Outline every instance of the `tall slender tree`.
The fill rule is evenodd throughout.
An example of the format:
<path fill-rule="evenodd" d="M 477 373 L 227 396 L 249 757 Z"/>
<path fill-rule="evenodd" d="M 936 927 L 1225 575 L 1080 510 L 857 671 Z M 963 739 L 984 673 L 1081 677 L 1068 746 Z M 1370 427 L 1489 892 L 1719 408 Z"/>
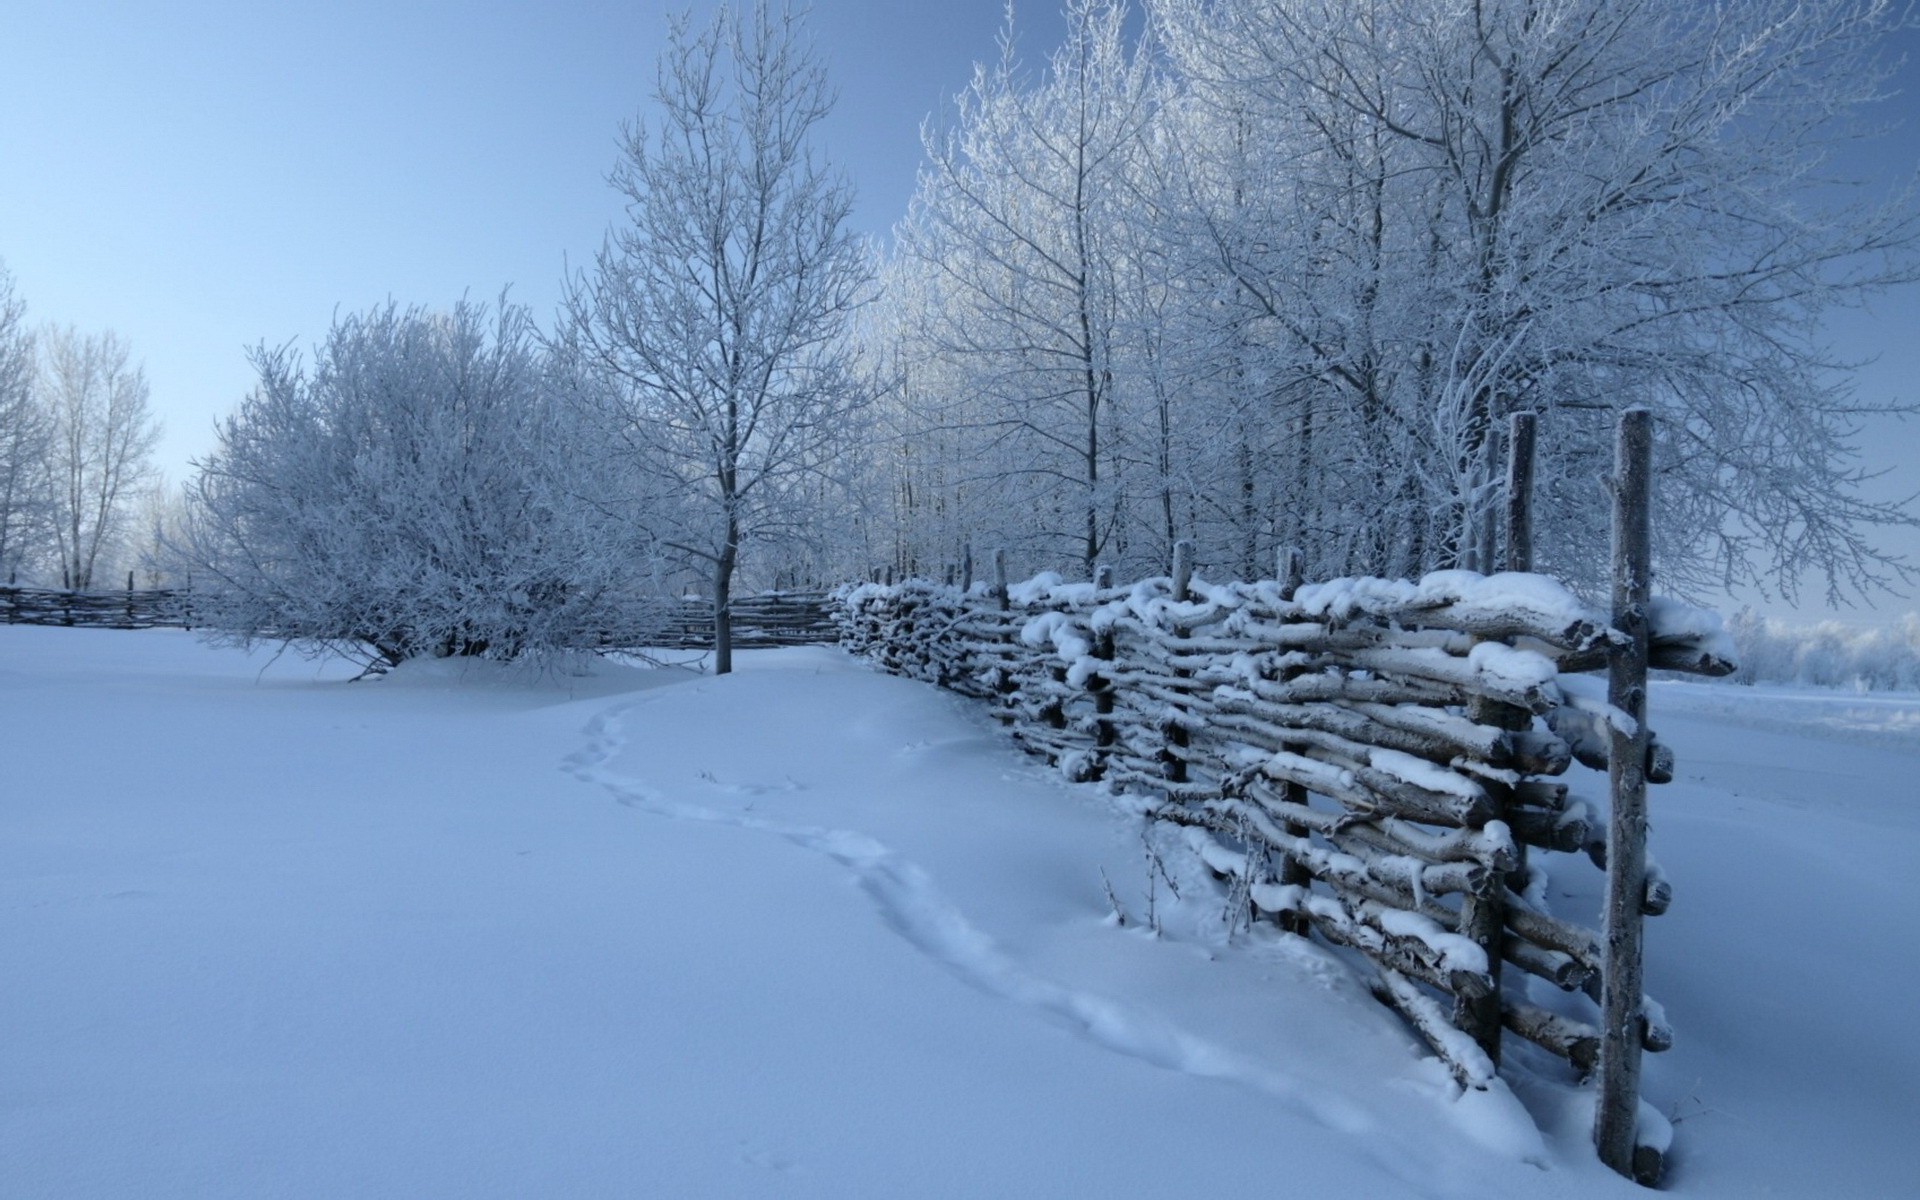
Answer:
<path fill-rule="evenodd" d="M 847 227 L 853 192 L 811 149 L 811 133 L 833 104 L 829 81 L 803 35 L 801 12 L 761 1 L 742 8 L 724 6 L 698 29 L 685 14 L 674 22 L 656 77 L 654 122 L 628 125 L 611 182 L 626 200 L 627 220 L 609 233 L 591 271 L 570 282 L 562 335 L 610 378 L 620 438 L 656 477 L 689 494 L 688 517 L 670 540 L 678 551 L 705 566 L 713 594 L 717 673 L 732 669 L 730 598 L 743 552 L 753 540 L 805 534 L 805 500 L 850 433 L 852 416 L 866 401 L 844 334 L 873 274 L 868 253 Z"/>

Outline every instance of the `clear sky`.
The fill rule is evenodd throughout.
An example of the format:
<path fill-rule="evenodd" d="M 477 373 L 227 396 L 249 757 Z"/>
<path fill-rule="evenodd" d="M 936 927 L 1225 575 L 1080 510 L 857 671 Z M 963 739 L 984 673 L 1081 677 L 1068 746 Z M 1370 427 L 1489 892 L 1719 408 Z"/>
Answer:
<path fill-rule="evenodd" d="M 155 407 L 167 425 L 160 466 L 177 481 L 212 444 L 212 426 L 251 386 L 243 349 L 259 342 L 312 344 L 335 314 L 388 300 L 444 306 L 464 294 L 490 299 L 505 285 L 544 319 L 554 308 L 567 262 L 586 262 L 620 209 L 605 181 L 619 123 L 642 113 L 674 0 L 459 3 L 452 0 L 128 0 L 6 0 L 0 24 L 0 251 L 36 319 L 122 333 L 147 367 Z M 815 0 L 811 26 L 842 97 L 822 144 L 859 187 L 858 226 L 881 238 L 902 213 L 912 189 L 922 122 L 968 82 L 973 62 L 995 57 L 1001 0 Z M 1920 396 L 1920 287 L 1833 325 L 1835 343 L 1851 357 L 1881 356 L 1860 378 L 1865 396 Z M 1909 64 L 1885 116 L 1908 125 L 1860 160 L 1864 171 L 1909 178 L 1920 164 L 1920 66 Z M 1865 440 L 1864 466 L 1891 471 L 1877 492 L 1920 493 L 1920 422 L 1876 424 Z M 1051 48 L 1061 27 L 1049 0 L 1021 3 L 1022 52 L 1031 62 Z M 1920 558 L 1920 537 L 1897 543 Z"/>

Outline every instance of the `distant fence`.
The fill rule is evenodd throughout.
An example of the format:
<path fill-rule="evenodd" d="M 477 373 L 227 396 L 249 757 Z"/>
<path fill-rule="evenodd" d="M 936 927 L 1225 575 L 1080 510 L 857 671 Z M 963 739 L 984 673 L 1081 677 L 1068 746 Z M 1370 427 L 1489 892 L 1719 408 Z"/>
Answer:
<path fill-rule="evenodd" d="M 1673 1039 L 1659 1008 L 1641 992 L 1640 918 L 1666 911 L 1672 889 L 1645 855 L 1644 784 L 1671 779 L 1672 757 L 1644 724 L 1647 667 L 1717 675 L 1734 669 L 1716 617 L 1646 596 L 1646 495 L 1651 427 L 1643 412 L 1624 424 L 1617 488 L 1615 614 L 1596 613 L 1547 576 L 1444 571 L 1414 582 L 1356 578 L 1303 587 L 1294 556 L 1284 556 L 1278 580 L 1216 585 L 1193 579 L 1191 547 L 1183 545 L 1170 575 L 1121 587 L 1043 577 L 1009 588 L 998 554 L 994 582 L 965 589 L 920 581 L 849 588 L 836 597 L 844 645 L 890 670 L 983 699 L 1021 744 L 1079 778 L 1140 796 L 1148 817 L 1182 826 L 1241 911 L 1358 951 L 1375 965 L 1375 993 L 1405 1016 L 1466 1088 L 1486 1088 L 1495 1077 L 1504 1033 L 1538 1044 L 1600 1081 L 1596 1143 L 1607 1164 L 1650 1184 L 1661 1172 L 1671 1128 L 1638 1098 L 1639 1052 L 1665 1050 Z M 1545 874 L 1528 853 L 1584 851 L 1609 871 L 1604 935 L 1549 913 Z M 1610 823 L 1556 780 L 1574 760 L 1610 772 Z M 1596 1006 L 1532 1004 L 1513 972 L 1593 997 Z M 1523 500 L 1509 528 L 1528 529 Z"/>
<path fill-rule="evenodd" d="M 168 589 L 109 591 L 83 591 L 6 587 L 0 589 L 0 612 L 6 624 L 22 624 L 125 629 L 164 627 L 190 627 L 186 593 Z"/>
<path fill-rule="evenodd" d="M 129 589 L 122 591 L 81 591 L 10 587 L 0 588 L 0 621 L 10 624 L 122 629 L 194 628 L 194 593 L 187 589 Z M 834 643 L 839 635 L 827 607 L 826 592 L 794 590 L 736 597 L 731 604 L 735 648 Z M 626 606 L 617 626 L 600 632 L 596 645 L 601 649 L 707 649 L 713 644 L 712 603 L 700 599 L 636 600 Z"/>
<path fill-rule="evenodd" d="M 731 602 L 733 644 L 735 649 L 836 643 L 839 635 L 824 591 L 793 591 L 737 596 Z M 677 600 L 640 601 L 629 606 L 627 619 L 620 628 L 603 632 L 599 644 L 602 649 L 662 648 L 667 649 L 708 649 L 714 640 L 713 612 L 710 600 Z"/>

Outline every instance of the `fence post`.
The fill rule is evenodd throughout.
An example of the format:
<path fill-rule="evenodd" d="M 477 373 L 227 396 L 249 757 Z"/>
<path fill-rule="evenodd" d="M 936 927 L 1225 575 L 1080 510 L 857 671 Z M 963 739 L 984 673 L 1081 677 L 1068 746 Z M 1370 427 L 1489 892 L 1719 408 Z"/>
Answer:
<path fill-rule="evenodd" d="M 1099 779 L 1103 777 L 1116 737 L 1112 716 L 1115 706 L 1115 684 L 1110 671 L 1089 677 L 1088 684 L 1093 690 L 1095 714 L 1095 754 L 1089 779 Z M 1093 634 L 1091 657 L 1110 663 L 1115 655 L 1114 635 L 1110 626 Z M 1095 567 L 1093 580 L 1097 593 L 1112 589 L 1114 573 L 1111 564 L 1100 564 Z"/>
<path fill-rule="evenodd" d="M 1511 415 L 1508 445 L 1506 553 L 1504 566 L 1507 571 L 1530 572 L 1532 568 L 1532 496 L 1535 459 L 1536 415 L 1529 412 L 1518 412 Z"/>
<path fill-rule="evenodd" d="M 1190 740 L 1189 731 L 1183 722 L 1174 719 L 1166 728 L 1167 749 L 1163 761 L 1163 775 L 1169 782 L 1183 783 L 1188 781 L 1187 763 Z M 1171 570 L 1171 598 L 1176 604 L 1188 601 L 1195 554 L 1194 542 L 1182 538 L 1174 543 Z M 1187 678 L 1192 673 L 1176 666 L 1173 671 L 1176 678 Z M 1177 628 L 1173 635 L 1180 636 Z"/>
<path fill-rule="evenodd" d="M 1478 543 L 1477 568 L 1482 574 L 1493 574 L 1496 570 L 1497 546 L 1500 518 L 1493 496 L 1488 494 L 1480 508 L 1479 530 L 1475 539 Z M 1495 484 L 1500 454 L 1500 429 L 1496 426 L 1489 428 L 1484 454 L 1483 480 L 1490 494 Z"/>
<path fill-rule="evenodd" d="M 973 583 L 974 571 L 972 548 L 970 542 L 963 546 L 961 591 L 970 591 Z"/>
<path fill-rule="evenodd" d="M 1277 551 L 1276 576 L 1282 600 L 1291 602 L 1304 582 L 1303 556 L 1296 546 L 1284 546 Z M 1310 886 L 1313 877 L 1307 867 L 1290 857 L 1285 857 L 1278 872 L 1281 885 Z M 1278 922 L 1283 929 L 1304 937 L 1309 935 L 1311 928 L 1309 919 L 1304 912 L 1294 911 L 1283 915 Z M 1281 786 L 1282 800 L 1304 806 L 1308 801 L 1308 791 L 1303 785 L 1288 781 Z M 1303 826 L 1288 822 L 1283 828 L 1288 835 L 1297 838 L 1306 838 L 1310 832 Z M 1298 750 L 1298 746 L 1288 745 L 1287 750 Z"/>
<path fill-rule="evenodd" d="M 999 610 L 1005 612 L 1010 608 L 1006 561 L 1004 549 L 997 548 L 993 551 L 992 562 L 994 576 L 993 593 Z"/>
<path fill-rule="evenodd" d="M 1651 1184 L 1660 1170 L 1658 1155 L 1635 1155 L 1643 1026 L 1642 904 L 1645 887 L 1646 762 L 1649 740 L 1645 718 L 1649 644 L 1652 413 L 1637 407 L 1622 414 L 1617 432 L 1612 534 L 1613 626 L 1628 639 L 1610 655 L 1608 702 L 1627 717 L 1630 728 L 1612 727 L 1610 753 L 1611 815 L 1607 855 L 1608 874 L 1604 918 L 1605 959 L 1601 998 L 1602 1016 L 1595 1140 L 1600 1159 L 1616 1172 Z"/>

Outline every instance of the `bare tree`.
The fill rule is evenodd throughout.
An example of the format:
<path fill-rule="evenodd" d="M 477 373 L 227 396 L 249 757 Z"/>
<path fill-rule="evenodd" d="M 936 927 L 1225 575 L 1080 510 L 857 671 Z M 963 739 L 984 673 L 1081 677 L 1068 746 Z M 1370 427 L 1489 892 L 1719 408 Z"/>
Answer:
<path fill-rule="evenodd" d="M 115 334 L 83 335 L 69 327 L 49 329 L 42 339 L 39 386 L 51 425 L 51 448 L 46 460 L 55 548 L 66 587 L 90 589 L 103 550 L 111 554 L 126 521 L 128 504 L 148 477 L 152 453 L 162 431 L 148 409 L 149 391 L 143 368 L 131 364 L 129 347 Z"/>
<path fill-rule="evenodd" d="M 47 524 L 44 464 L 49 447 L 49 431 L 45 414 L 36 402 L 34 392 L 34 339 L 25 325 L 25 305 L 15 294 L 12 275 L 0 266 L 0 578 L 13 579 L 21 565 L 28 565 L 44 542 Z"/>
<path fill-rule="evenodd" d="M 707 567 L 713 591 L 717 673 L 731 670 L 730 590 L 748 542 L 802 532 L 796 509 L 849 432 L 850 416 L 864 401 L 843 335 L 873 273 L 867 255 L 846 227 L 853 196 L 848 185 L 814 158 L 808 135 L 832 107 L 826 76 L 801 36 L 800 13 L 761 2 L 741 11 L 725 6 L 699 30 L 684 15 L 674 21 L 656 77 L 657 127 L 629 125 L 610 181 L 626 200 L 629 221 L 610 232 L 591 272 L 570 283 L 562 335 L 616 383 L 621 437 L 656 476 L 694 500 L 673 545 Z"/>

